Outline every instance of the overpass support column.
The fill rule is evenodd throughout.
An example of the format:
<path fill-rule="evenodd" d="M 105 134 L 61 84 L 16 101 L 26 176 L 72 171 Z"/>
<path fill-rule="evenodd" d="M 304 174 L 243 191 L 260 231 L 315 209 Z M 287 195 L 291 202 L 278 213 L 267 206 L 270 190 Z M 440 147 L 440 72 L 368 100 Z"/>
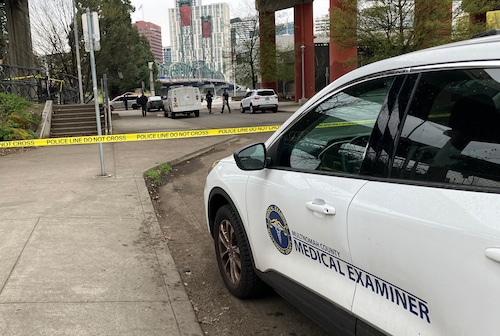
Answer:
<path fill-rule="evenodd" d="M 330 0 L 330 22 L 335 22 L 336 16 L 340 12 L 345 12 L 344 14 L 348 19 L 344 21 L 349 26 L 344 29 L 353 32 L 351 37 L 347 39 L 343 37 L 344 41 L 338 41 L 335 39 L 336 33 L 332 28 L 330 32 L 330 81 L 333 81 L 338 78 L 357 67 L 357 52 L 356 29 L 357 22 L 356 18 L 357 12 L 357 0 L 351 0 L 346 3 L 348 4 L 344 6 L 345 0 Z"/>
<path fill-rule="evenodd" d="M 8 52 L 5 56 L 4 63 L 17 66 L 32 67 L 34 66 L 34 62 L 30 25 L 28 2 L 28 0 L 5 0 L 5 10 L 7 18 L 6 24 L 9 37 Z"/>
<path fill-rule="evenodd" d="M 315 94 L 315 77 L 314 54 L 314 37 L 313 6 L 312 2 L 310 3 L 294 5 L 294 22 L 295 66 L 295 101 L 299 101 L 303 103 L 303 100 L 310 98 Z"/>
<path fill-rule="evenodd" d="M 275 15 L 274 11 L 263 11 L 259 13 L 260 46 L 260 63 L 261 83 L 261 87 L 266 88 L 273 88 L 276 93 L 277 91 L 277 77 L 276 54 L 276 36 Z"/>

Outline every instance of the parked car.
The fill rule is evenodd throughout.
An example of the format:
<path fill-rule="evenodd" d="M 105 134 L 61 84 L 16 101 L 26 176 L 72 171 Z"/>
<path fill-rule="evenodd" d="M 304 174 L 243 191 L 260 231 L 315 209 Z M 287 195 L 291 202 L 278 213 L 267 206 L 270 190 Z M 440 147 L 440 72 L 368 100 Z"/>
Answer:
<path fill-rule="evenodd" d="M 204 194 L 208 229 L 214 240 L 215 253 L 222 278 L 231 293 L 241 299 L 261 295 L 264 284 L 269 285 L 334 335 L 498 335 L 500 330 L 500 99 L 500 39 L 499 35 L 479 38 L 410 53 L 361 67 L 336 80 L 309 100 L 264 143 L 250 145 L 215 163 L 207 176 Z"/>
<path fill-rule="evenodd" d="M 258 89 L 249 91 L 242 99 L 240 103 L 240 109 L 241 113 L 245 113 L 246 109 L 250 111 L 250 113 L 254 113 L 258 110 L 265 112 L 266 110 L 270 110 L 274 113 L 278 111 L 278 97 L 273 89 Z"/>
<path fill-rule="evenodd" d="M 176 118 L 179 114 L 186 115 L 194 114 L 197 117 L 199 117 L 199 112 L 201 108 L 201 95 L 199 89 L 200 88 L 188 86 L 180 86 L 178 87 L 174 87 L 169 89 L 166 99 L 163 101 L 165 109 L 164 110 L 164 116 L 166 117 L 170 116 L 172 119 Z"/>
<path fill-rule="evenodd" d="M 125 100 L 127 103 L 127 107 L 133 109 L 139 109 L 140 107 L 136 102 L 138 96 L 136 93 L 132 92 L 127 92 L 114 98 L 110 101 L 110 107 L 111 111 L 115 110 L 116 109 L 124 109 L 126 108 L 125 104 Z"/>
<path fill-rule="evenodd" d="M 160 110 L 164 110 L 163 101 L 161 96 L 152 96 L 148 97 L 147 107 L 147 111 L 155 110 L 160 111 Z"/>

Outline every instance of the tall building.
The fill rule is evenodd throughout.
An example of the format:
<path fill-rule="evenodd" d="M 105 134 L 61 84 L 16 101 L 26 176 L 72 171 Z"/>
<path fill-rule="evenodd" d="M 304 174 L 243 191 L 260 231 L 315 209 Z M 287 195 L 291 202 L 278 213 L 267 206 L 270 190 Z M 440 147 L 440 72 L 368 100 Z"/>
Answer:
<path fill-rule="evenodd" d="M 191 6 L 201 6 L 201 0 L 190 0 L 191 2 Z M 182 6 L 182 3 L 180 3 L 176 1 L 176 7 Z"/>
<path fill-rule="evenodd" d="M 147 37 L 149 41 L 151 50 L 154 56 L 157 63 L 163 63 L 163 51 L 162 44 L 161 27 L 153 23 L 144 21 L 138 21 L 132 24 L 138 28 L 139 34 Z"/>
<path fill-rule="evenodd" d="M 164 63 L 167 64 L 168 64 L 172 63 L 172 50 L 171 46 L 166 46 L 164 47 L 163 48 L 163 55 Z"/>
<path fill-rule="evenodd" d="M 218 73 L 223 74 L 227 81 L 232 78 L 231 67 L 231 42 L 230 19 L 230 11 L 229 4 L 225 3 L 219 3 L 201 6 L 193 6 L 193 0 L 176 0 L 176 7 L 168 10 L 170 37 L 172 52 L 172 63 L 183 63 L 193 67 L 205 68 Z M 199 77 L 205 77 L 201 73 Z"/>

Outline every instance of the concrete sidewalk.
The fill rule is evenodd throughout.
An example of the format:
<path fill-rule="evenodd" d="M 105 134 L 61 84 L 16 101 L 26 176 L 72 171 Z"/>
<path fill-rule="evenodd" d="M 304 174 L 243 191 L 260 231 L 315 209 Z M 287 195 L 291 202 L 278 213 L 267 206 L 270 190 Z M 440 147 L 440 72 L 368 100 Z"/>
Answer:
<path fill-rule="evenodd" d="M 105 170 L 111 177 L 100 177 L 101 171 L 98 145 L 85 145 L 36 148 L 24 153 L 0 157 L 0 335 L 19 335 L 203 335 L 158 224 L 143 178 L 143 172 L 161 163 L 182 160 L 188 155 L 213 146 L 226 139 L 220 137 L 208 138 L 104 144 Z M 177 146 L 176 141 L 182 141 L 182 146 Z"/>
<path fill-rule="evenodd" d="M 144 171 L 166 162 L 174 164 L 228 141 L 229 136 L 103 144 L 105 178 L 101 173 L 99 144 L 45 147 L 0 157 L 0 335 L 121 335 L 203 335 L 157 220 L 143 177 Z M 176 128 L 188 127 L 181 121 L 175 121 Z"/>

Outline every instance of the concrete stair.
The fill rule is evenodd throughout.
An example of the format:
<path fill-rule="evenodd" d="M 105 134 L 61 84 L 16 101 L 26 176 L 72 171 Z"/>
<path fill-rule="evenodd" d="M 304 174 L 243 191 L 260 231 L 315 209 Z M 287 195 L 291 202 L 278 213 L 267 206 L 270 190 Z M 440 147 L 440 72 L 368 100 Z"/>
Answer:
<path fill-rule="evenodd" d="M 69 105 L 53 105 L 50 133 L 50 137 L 62 137 L 77 136 L 98 135 L 95 108 L 94 104 L 71 104 Z M 105 131 L 104 110 L 100 106 L 100 117 L 102 134 Z"/>

